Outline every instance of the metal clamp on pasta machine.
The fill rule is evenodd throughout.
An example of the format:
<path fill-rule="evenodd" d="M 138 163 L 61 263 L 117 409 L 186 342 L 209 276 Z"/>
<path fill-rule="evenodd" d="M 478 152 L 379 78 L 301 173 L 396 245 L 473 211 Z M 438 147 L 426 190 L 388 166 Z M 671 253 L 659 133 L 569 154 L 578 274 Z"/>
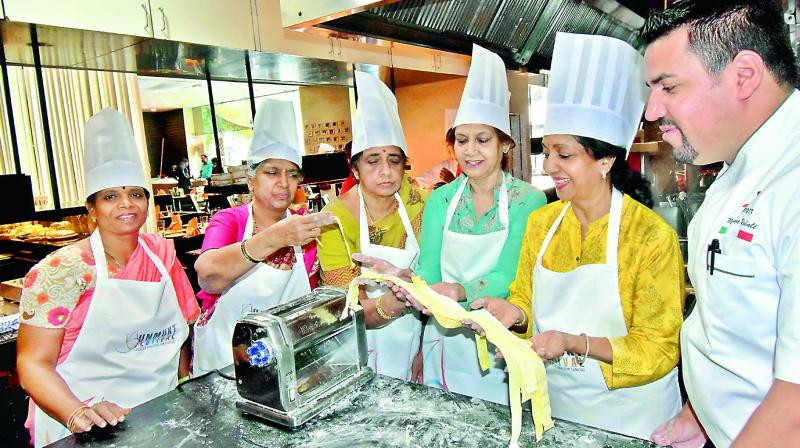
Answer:
<path fill-rule="evenodd" d="M 232 340 L 237 388 L 241 398 L 235 405 L 243 411 L 291 428 L 298 427 L 372 379 L 374 374 L 367 366 L 367 348 L 363 310 L 352 312 L 341 322 L 339 318 L 346 304 L 344 291 L 332 288 L 317 288 L 309 294 L 266 311 L 247 315 L 236 323 Z"/>

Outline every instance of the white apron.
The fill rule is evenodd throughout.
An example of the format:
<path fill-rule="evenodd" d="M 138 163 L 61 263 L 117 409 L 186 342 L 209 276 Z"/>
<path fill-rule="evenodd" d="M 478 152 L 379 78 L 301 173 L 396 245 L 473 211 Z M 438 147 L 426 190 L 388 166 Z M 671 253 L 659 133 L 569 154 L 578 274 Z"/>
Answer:
<path fill-rule="evenodd" d="M 568 204 L 551 227 L 542 244 L 534 269 L 532 312 L 537 333 L 554 330 L 575 334 L 585 333 L 593 337 L 620 338 L 628 334 L 621 305 L 618 283 L 617 253 L 623 194 L 613 189 L 607 236 L 606 264 L 582 265 L 567 273 L 555 272 L 542 267 L 542 259 L 551 240 L 569 208 Z M 560 359 L 548 362 L 546 366 L 552 412 L 554 417 L 647 440 L 656 427 L 676 414 L 680 410 L 681 400 L 678 383 L 677 368 L 658 380 L 642 386 L 609 390 L 602 374 L 599 361 L 586 357 L 583 367 L 578 365 L 574 355 L 565 353 Z"/>
<path fill-rule="evenodd" d="M 427 322 L 423 340 L 424 371 L 423 376 L 426 385 L 505 405 L 509 405 L 507 377 L 502 365 L 496 367 L 494 357 L 494 347 L 490 344 L 489 350 L 492 366 L 485 374 L 479 366 L 474 331 L 468 328 L 445 329 L 432 318 Z M 470 280 L 487 274 L 495 268 L 507 238 L 509 225 L 507 190 L 504 177 L 500 187 L 498 210 L 503 230 L 481 235 L 473 235 L 457 233 L 448 230 L 458 203 L 468 183 L 466 178 L 454 195 L 448 207 L 444 225 L 441 262 L 442 281 L 455 283 Z"/>
<path fill-rule="evenodd" d="M 419 349 L 419 340 L 421 329 L 421 322 L 415 311 L 409 313 L 393 320 L 382 328 L 366 330 L 368 346 L 368 365 L 377 373 L 394 377 L 406 381 L 410 381 L 413 360 Z M 419 254 L 419 246 L 404 205 L 398 192 L 394 196 L 398 203 L 398 212 L 407 236 L 404 249 L 371 244 L 369 240 L 368 225 L 363 197 L 359 186 L 359 197 L 360 201 L 359 222 L 360 253 L 386 260 L 398 268 L 414 268 Z M 367 298 L 374 299 L 388 292 L 388 288 L 382 287 L 366 287 Z"/>
<path fill-rule="evenodd" d="M 195 376 L 233 364 L 232 339 L 235 323 L 245 315 L 256 312 L 264 311 L 302 296 L 311 292 L 309 281 L 301 248 L 293 245 L 295 262 L 291 270 L 280 270 L 263 263 L 259 263 L 241 277 L 223 294 L 219 298 L 211 318 L 202 325 L 196 324 L 194 331 L 194 349 L 193 372 Z M 252 236 L 254 227 L 252 203 L 248 207 L 249 214 L 243 237 L 248 238 Z"/>
<path fill-rule="evenodd" d="M 72 349 L 66 359 L 55 368 L 75 396 L 89 406 L 105 400 L 126 407 L 134 407 L 174 389 L 177 385 L 180 349 L 190 332 L 180 309 L 175 291 L 168 272 L 162 262 L 140 238 L 138 244 L 162 274 L 160 282 L 109 279 L 100 233 L 96 231 L 89 237 L 96 265 L 96 281 L 95 288 L 84 323 Z M 34 418 L 36 447 L 44 446 L 68 436 L 69 430 L 36 406 Z"/>

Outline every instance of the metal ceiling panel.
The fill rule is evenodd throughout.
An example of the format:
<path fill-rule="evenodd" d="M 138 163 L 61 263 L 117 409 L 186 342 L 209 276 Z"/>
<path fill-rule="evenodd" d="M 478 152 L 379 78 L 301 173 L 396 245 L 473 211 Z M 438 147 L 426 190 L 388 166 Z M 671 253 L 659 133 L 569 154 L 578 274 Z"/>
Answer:
<path fill-rule="evenodd" d="M 642 23 L 641 17 L 613 0 L 585 2 L 580 0 L 401 0 L 401 1 L 328 22 L 320 26 L 346 32 L 372 36 L 456 52 L 469 53 L 472 42 L 488 47 L 501 55 L 512 68 L 523 66 L 536 70 L 549 64 L 556 32 L 562 31 L 613 36 L 634 44 L 638 39 L 635 27 L 622 21 L 619 17 L 634 19 L 634 23 Z M 614 14 L 613 15 L 595 7 L 595 2 Z"/>

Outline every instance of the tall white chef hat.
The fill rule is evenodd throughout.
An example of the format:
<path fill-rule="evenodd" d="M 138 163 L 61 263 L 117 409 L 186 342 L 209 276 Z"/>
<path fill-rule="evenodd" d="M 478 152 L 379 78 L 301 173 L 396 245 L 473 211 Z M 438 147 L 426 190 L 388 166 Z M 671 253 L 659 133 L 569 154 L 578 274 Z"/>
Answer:
<path fill-rule="evenodd" d="M 483 124 L 492 126 L 510 136 L 509 104 L 510 96 L 505 66 L 501 58 L 496 54 L 477 45 L 473 44 L 472 59 L 465 86 L 453 127 L 465 124 Z"/>
<path fill-rule="evenodd" d="M 264 99 L 258 107 L 254 121 L 253 135 L 248 152 L 247 161 L 249 165 L 256 165 L 268 159 L 283 159 L 294 163 L 302 169 L 302 151 L 299 138 L 296 118 L 293 103 L 272 99 Z"/>
<path fill-rule="evenodd" d="M 104 189 L 123 186 L 137 186 L 150 190 L 148 178 L 145 174 L 144 167 L 139 155 L 132 129 L 127 119 L 117 110 L 109 108 L 104 108 L 88 120 L 85 127 L 84 142 L 85 196 L 88 197 Z"/>
<path fill-rule="evenodd" d="M 559 32 L 556 37 L 548 89 L 544 135 L 565 134 L 593 138 L 629 150 L 633 142 L 648 95 L 643 57 L 630 45 L 618 39 L 604 36 L 573 34 Z"/>
<path fill-rule="evenodd" d="M 398 113 L 397 100 L 389 88 L 379 78 L 364 72 L 356 71 L 355 76 L 358 95 L 357 107 L 353 123 L 353 140 L 351 158 L 367 149 L 379 146 L 397 146 L 406 154 L 406 143 Z"/>

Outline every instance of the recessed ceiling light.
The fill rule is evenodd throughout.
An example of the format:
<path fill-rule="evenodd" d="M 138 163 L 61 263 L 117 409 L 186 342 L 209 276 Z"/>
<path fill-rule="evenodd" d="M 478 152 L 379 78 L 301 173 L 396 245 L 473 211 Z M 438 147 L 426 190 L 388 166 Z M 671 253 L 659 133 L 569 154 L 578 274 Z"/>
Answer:
<path fill-rule="evenodd" d="M 156 112 L 158 110 L 155 108 L 150 108 L 151 113 L 152 112 Z"/>

